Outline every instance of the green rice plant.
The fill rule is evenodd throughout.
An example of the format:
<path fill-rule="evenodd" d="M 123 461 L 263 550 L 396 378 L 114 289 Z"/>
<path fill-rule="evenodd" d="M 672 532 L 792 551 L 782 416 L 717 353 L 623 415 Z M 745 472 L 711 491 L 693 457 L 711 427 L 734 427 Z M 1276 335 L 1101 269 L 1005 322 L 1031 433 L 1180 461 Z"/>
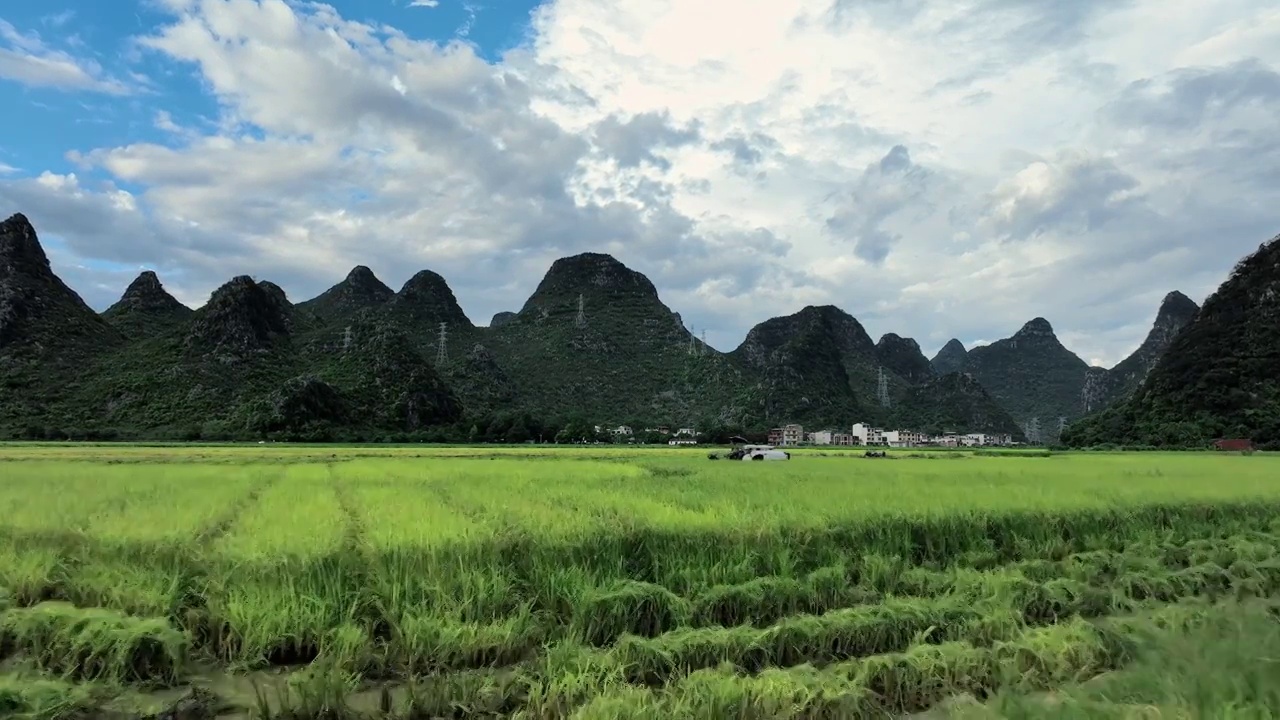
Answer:
<path fill-rule="evenodd" d="M 186 662 L 188 645 L 186 637 L 162 618 L 138 618 L 103 609 L 82 609 L 63 602 L 45 602 L 30 608 L 11 609 L 0 616 L 0 655 L 20 651 L 40 668 L 78 679 L 161 685 L 171 685 L 179 680 Z"/>
<path fill-rule="evenodd" d="M 353 718 L 358 717 L 348 703 L 348 698 L 359 687 L 359 678 L 347 671 L 326 663 L 319 663 L 289 676 L 284 684 L 273 684 L 264 689 L 261 685 L 255 686 L 255 717 L 261 720 L 318 720 L 330 718 Z"/>
<path fill-rule="evenodd" d="M 341 556 L 307 561 L 294 560 L 278 562 L 266 567 L 219 568 L 219 576 L 206 586 L 207 609 L 197 619 L 211 652 L 220 660 L 253 667 L 307 663 L 324 653 L 338 651 L 329 644 L 334 640 L 333 629 L 358 622 L 358 589 L 347 584 L 346 561 Z"/>
<path fill-rule="evenodd" d="M 549 644 L 542 655 L 529 663 L 529 674 L 532 679 L 527 682 L 524 710 L 521 714 L 529 718 L 567 718 L 577 709 L 599 696 L 629 688 L 623 668 L 610 652 L 583 646 L 573 641 L 561 641 Z"/>
<path fill-rule="evenodd" d="M 177 617 L 189 587 L 194 583 L 190 564 L 173 557 L 158 553 L 138 555 L 130 547 L 112 553 L 104 548 L 89 558 L 76 558 L 58 578 L 58 596 L 80 607 L 108 607 L 131 615 L 166 617 Z"/>
<path fill-rule="evenodd" d="M 584 596 L 575 611 L 572 634 L 588 644 L 599 647 L 610 644 L 625 634 L 653 637 L 686 624 L 690 615 L 689 603 L 665 588 L 651 583 L 623 581 L 606 588 L 599 589 Z"/>
<path fill-rule="evenodd" d="M 366 628 L 356 623 L 348 622 L 335 627 L 327 633 L 315 662 L 356 672 L 365 673 L 374 670 L 380 662 L 377 649 Z"/>
<path fill-rule="evenodd" d="M 17 540 L 13 542 L 0 542 L 0 585 L 7 588 L 14 603 L 21 605 L 30 605 L 53 597 L 63 570 L 63 557 L 57 550 L 39 546 L 28 541 Z"/>
<path fill-rule="evenodd" d="M 198 590 L 206 613 L 202 619 L 212 650 L 221 659 L 250 665 L 307 663 L 323 651 L 331 629 L 356 620 L 362 587 L 351 582 L 364 562 L 359 556 L 341 554 L 345 532 L 343 516 L 324 466 L 294 466 L 287 469 L 283 478 L 269 488 L 216 544 Z"/>
<path fill-rule="evenodd" d="M 77 720 L 90 717 L 92 712 L 100 706 L 102 697 L 92 687 L 51 679 L 12 674 L 0 675 L 0 717 L 16 720 Z"/>
<path fill-rule="evenodd" d="M 817 614 L 844 607 L 872 602 L 879 598 L 878 593 L 849 583 L 843 565 L 813 571 L 807 578 L 764 577 L 735 585 L 721 585 L 707 589 L 691 602 L 691 623 L 696 626 L 719 625 L 729 627 L 747 624 L 759 627 L 766 626 L 788 616 L 802 613 Z"/>
<path fill-rule="evenodd" d="M 812 715 L 870 695 L 833 670 L 846 656 L 957 641 L 986 654 L 1024 638 L 1027 626 L 1071 622 L 1188 597 L 1273 596 L 1280 584 L 1277 467 L 1264 455 L 1243 464 L 1212 455 L 1056 455 L 1050 459 L 963 457 L 945 466 L 913 458 L 883 465 L 820 457 L 799 453 L 791 463 L 725 465 L 682 450 L 461 448 L 155 447 L 0 447 L 7 479 L 0 491 L 0 581 L 20 607 L 53 598 L 142 616 L 167 617 L 188 631 L 199 652 L 236 667 L 314 661 L 342 671 L 404 676 L 419 668 L 504 664 L 527 690 L 529 707 L 564 716 L 615 693 L 674 716 L 706 707 L 775 708 L 760 686 L 718 675 L 722 661 L 740 662 L 775 678 L 774 666 L 823 663 L 821 691 L 802 706 Z M 628 674 L 652 665 L 665 680 L 660 690 L 622 689 Z M 696 702 L 674 690 L 696 675 L 718 689 Z M 884 597 L 900 616 L 869 621 L 864 605 Z M 677 666 L 663 656 L 670 642 L 693 661 Z M 959 606 L 963 615 L 932 622 L 927 611 Z M 541 667 L 554 647 L 567 674 Z M 690 631 L 708 625 L 729 626 L 723 635 Z M 624 651 L 645 659 L 623 672 Z"/>
<path fill-rule="evenodd" d="M 411 680 L 405 687 L 404 698 L 398 705 L 388 699 L 380 709 L 383 717 L 413 718 L 474 717 L 510 717 L 525 706 L 529 687 L 528 679 L 517 673 L 470 670 Z"/>
<path fill-rule="evenodd" d="M 877 717 L 876 699 L 863 687 L 807 665 L 785 670 L 769 669 L 755 676 L 742 676 L 727 668 L 699 670 L 680 681 L 679 685 L 659 692 L 627 688 L 610 690 L 597 696 L 577 710 L 571 717 L 583 720 L 601 720 L 617 718 L 655 720 L 671 718 L 690 720 L 697 718 L 743 718 L 753 720 L 803 718 L 824 719 Z"/>
<path fill-rule="evenodd" d="M 790 617 L 765 630 L 748 627 L 680 629 L 654 638 L 624 637 L 613 648 L 614 659 L 624 667 L 630 681 L 661 685 L 680 675 L 726 664 L 754 673 L 771 666 L 788 667 L 813 662 L 829 663 L 881 653 L 906 649 L 924 633 L 945 640 L 966 624 L 983 616 L 969 604 L 948 599 L 926 600 L 888 598 L 884 603 L 831 612 L 824 615 Z"/>
<path fill-rule="evenodd" d="M 403 615 L 393 630 L 393 636 L 385 652 L 383 672 L 393 672 L 401 677 L 477 668 L 500 668 L 516 664 L 533 656 L 542 646 L 546 639 L 546 631 L 533 615 L 526 613 L 497 623 L 487 624 L 451 620 L 436 616 Z"/>
<path fill-rule="evenodd" d="M 1029 631 L 985 649 L 962 642 L 914 645 L 903 651 L 838 662 L 819 669 L 809 665 L 767 669 L 755 675 L 744 675 L 729 666 L 701 669 L 659 689 L 646 691 L 609 689 L 583 705 L 574 717 L 593 718 L 723 717 L 774 718 L 881 718 L 923 711 L 956 694 L 967 693 L 984 696 L 1001 687 L 1027 689 L 1044 688 L 1113 667 L 1117 661 L 1101 632 L 1084 622 L 1072 622 L 1059 626 Z"/>
<path fill-rule="evenodd" d="M 960 693 L 984 694 L 998 685 L 998 665 L 994 662 L 993 651 L 958 642 L 934 645 L 919 645 L 904 652 L 871 657 L 847 669 L 852 684 L 863 688 L 874 701 L 875 713 L 887 715 L 910 713 L 927 709 L 947 697 Z"/>

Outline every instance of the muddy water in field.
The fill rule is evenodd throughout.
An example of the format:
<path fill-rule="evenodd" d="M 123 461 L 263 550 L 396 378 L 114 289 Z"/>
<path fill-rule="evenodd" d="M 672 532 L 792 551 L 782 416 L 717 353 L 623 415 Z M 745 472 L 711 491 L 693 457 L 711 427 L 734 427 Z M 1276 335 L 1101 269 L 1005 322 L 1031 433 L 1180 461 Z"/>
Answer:
<path fill-rule="evenodd" d="M 212 666 L 194 666 L 181 686 L 149 691 L 115 691 L 89 683 L 77 686 L 67 685 L 65 697 L 48 697 L 56 704 L 68 703 L 81 697 L 76 691 L 88 688 L 95 693 L 93 716 L 111 720 L 192 720 L 213 717 L 225 720 L 250 720 L 261 716 L 258 709 L 263 701 L 273 713 L 280 710 L 282 697 L 288 692 L 288 679 L 301 669 L 281 669 L 243 673 L 231 673 Z M 347 706 L 358 712 L 373 714 L 379 707 L 385 691 L 394 703 L 402 702 L 407 692 L 396 685 L 379 685 L 360 688 L 346 697 Z M 52 679 L 49 675 L 37 672 L 21 655 L 0 662 L 0 684 L 7 680 L 28 684 L 38 679 Z"/>

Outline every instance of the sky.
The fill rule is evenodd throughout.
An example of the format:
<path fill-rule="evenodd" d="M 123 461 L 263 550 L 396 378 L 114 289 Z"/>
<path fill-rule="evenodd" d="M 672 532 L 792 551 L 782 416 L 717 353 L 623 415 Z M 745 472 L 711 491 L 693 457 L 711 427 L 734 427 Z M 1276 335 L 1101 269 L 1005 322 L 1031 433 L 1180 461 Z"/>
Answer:
<path fill-rule="evenodd" d="M 520 307 L 555 258 L 604 251 L 651 277 L 665 303 L 717 349 L 732 350 L 757 322 L 811 305 L 834 304 L 856 316 L 874 337 L 890 332 L 915 338 L 930 356 L 952 336 L 971 346 L 1009 336 L 1035 316 L 1048 318 L 1063 343 L 1091 364 L 1112 366 L 1141 343 L 1166 292 L 1180 289 L 1199 303 L 1223 281 L 1237 261 L 1280 232 L 1280 6 L 1272 0 L 948 0 L 339 0 L 328 4 L 259 0 L 5 0 L 0 18 L 0 217 L 23 211 L 37 229 L 56 272 L 97 310 L 109 306 L 141 269 L 154 269 L 174 296 L 196 308 L 224 281 L 242 273 L 279 283 L 295 302 L 314 296 L 363 263 L 395 289 L 421 268 L 441 272 L 474 322 Z"/>

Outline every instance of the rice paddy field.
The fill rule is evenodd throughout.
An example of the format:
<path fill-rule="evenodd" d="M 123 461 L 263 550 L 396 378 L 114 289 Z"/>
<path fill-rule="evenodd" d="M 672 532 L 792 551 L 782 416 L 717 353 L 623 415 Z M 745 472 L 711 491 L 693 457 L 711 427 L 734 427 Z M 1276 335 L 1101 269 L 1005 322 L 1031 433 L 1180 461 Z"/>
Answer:
<path fill-rule="evenodd" d="M 705 450 L 91 446 L 0 445 L 0 718 L 706 718 L 1087 717 L 1272 718 L 1280 713 L 1280 461 L 1266 454 L 901 453 L 885 459 L 800 451 L 788 463 L 709 462 Z"/>

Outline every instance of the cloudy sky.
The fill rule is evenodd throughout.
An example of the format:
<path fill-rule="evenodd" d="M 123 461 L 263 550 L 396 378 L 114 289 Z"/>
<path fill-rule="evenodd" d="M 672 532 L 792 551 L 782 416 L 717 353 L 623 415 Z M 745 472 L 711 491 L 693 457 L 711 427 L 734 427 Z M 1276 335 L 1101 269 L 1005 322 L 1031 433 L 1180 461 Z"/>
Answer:
<path fill-rule="evenodd" d="M 970 346 L 1009 335 L 1035 315 L 1050 319 L 1063 342 L 1089 362 L 1111 366 L 1140 343 L 1164 294 L 1178 288 L 1199 302 L 1221 282 L 1237 260 L 1280 231 L 1280 7 L 1272 0 L 949 0 L 337 0 L 327 4 L 254 0 L 5 0 L 0 21 L 0 214 L 22 211 L 36 224 L 57 272 L 99 310 L 109 305 L 141 268 L 154 268 L 178 299 L 198 307 L 218 284 L 239 273 L 276 281 L 297 301 L 312 296 L 364 263 L 395 288 L 422 267 L 442 272 L 475 322 L 520 306 L 554 258 L 584 251 L 608 252 L 653 278 L 665 301 L 719 349 L 732 349 L 753 323 L 812 304 L 836 304 L 858 317 L 875 337 L 888 331 L 916 337 L 929 355 L 954 335 Z"/>

